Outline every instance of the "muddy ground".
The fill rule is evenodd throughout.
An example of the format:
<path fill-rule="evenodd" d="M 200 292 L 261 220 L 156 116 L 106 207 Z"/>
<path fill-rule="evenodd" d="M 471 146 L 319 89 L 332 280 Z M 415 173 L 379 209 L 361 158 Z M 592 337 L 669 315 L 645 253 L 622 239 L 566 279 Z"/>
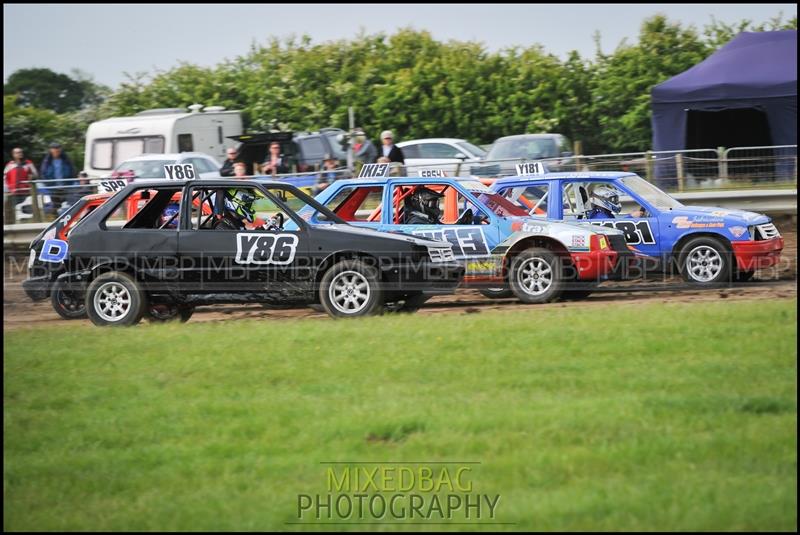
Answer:
<path fill-rule="evenodd" d="M 617 304 L 630 305 L 658 302 L 690 302 L 726 299 L 733 300 L 768 300 L 797 298 L 797 246 L 796 217 L 787 217 L 775 221 L 786 241 L 781 263 L 776 267 L 758 272 L 752 281 L 723 288 L 703 289 L 688 287 L 678 278 L 654 281 L 605 282 L 598 291 L 584 300 L 558 302 L 536 307 L 542 310 L 557 307 L 606 307 Z M 26 297 L 21 287 L 26 259 L 6 258 L 4 275 L 4 330 L 41 326 L 63 326 L 74 325 L 74 321 L 62 320 L 52 309 L 49 301 L 33 303 Z M 530 307 L 514 299 L 488 300 L 474 290 L 459 290 L 454 295 L 434 297 L 420 310 L 419 314 L 453 314 L 476 313 L 493 310 L 512 310 Z M 197 308 L 190 322 L 224 321 L 245 318 L 256 318 L 266 320 L 305 317 L 328 317 L 323 313 L 311 309 L 269 310 L 259 305 L 218 305 Z"/>

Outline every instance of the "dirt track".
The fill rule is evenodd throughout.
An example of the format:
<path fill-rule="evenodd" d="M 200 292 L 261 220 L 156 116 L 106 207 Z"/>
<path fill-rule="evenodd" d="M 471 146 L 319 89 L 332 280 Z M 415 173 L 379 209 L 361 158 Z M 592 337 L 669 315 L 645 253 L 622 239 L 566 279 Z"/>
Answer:
<path fill-rule="evenodd" d="M 686 287 L 679 279 L 673 278 L 666 281 L 633 281 L 604 283 L 596 293 L 581 301 L 568 301 L 536 306 L 543 311 L 553 307 L 590 306 L 600 306 L 607 307 L 611 304 L 635 305 L 639 303 L 668 302 L 692 302 L 724 299 L 737 300 L 762 300 L 789 299 L 797 297 L 797 273 L 796 266 L 797 248 L 796 218 L 787 218 L 777 222 L 786 243 L 781 264 L 777 267 L 757 273 L 753 281 L 717 289 L 699 289 Z M 49 301 L 33 303 L 25 296 L 20 283 L 25 276 L 24 272 L 10 268 L 7 261 L 4 282 L 4 330 L 23 328 L 35 326 L 62 326 L 75 325 L 74 321 L 62 320 L 52 309 Z M 475 290 L 459 290 L 455 295 L 436 297 L 432 299 L 420 310 L 419 314 L 464 313 L 476 313 L 492 310 L 512 310 L 530 307 L 514 299 L 492 300 L 484 298 Z M 308 317 L 325 318 L 325 314 L 308 308 L 287 310 L 268 310 L 258 305 L 226 305 L 209 307 L 198 307 L 190 322 L 222 321 L 245 318 L 274 319 Z"/>

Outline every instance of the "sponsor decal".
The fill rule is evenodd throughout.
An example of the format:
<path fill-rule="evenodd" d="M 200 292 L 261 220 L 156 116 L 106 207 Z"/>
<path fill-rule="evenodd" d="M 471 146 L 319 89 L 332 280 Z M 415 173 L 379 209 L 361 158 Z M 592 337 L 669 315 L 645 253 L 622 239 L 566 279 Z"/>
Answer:
<path fill-rule="evenodd" d="M 420 169 L 418 172 L 419 177 L 426 178 L 443 178 L 448 176 L 445 171 L 441 169 Z"/>
<path fill-rule="evenodd" d="M 542 175 L 546 173 L 545 166 L 540 162 L 529 162 L 525 163 L 516 164 L 516 168 L 517 174 L 521 176 L 538 175 Z"/>
<path fill-rule="evenodd" d="M 424 229 L 411 231 L 414 235 L 423 237 L 434 240 L 448 242 L 452 245 L 455 258 L 472 257 L 482 257 L 489 256 L 489 250 L 483 230 L 480 226 L 473 228 L 456 228 L 434 229 Z"/>
<path fill-rule="evenodd" d="M 747 233 L 747 229 L 746 227 L 738 226 L 733 226 L 728 229 L 734 237 L 738 238 L 742 236 L 746 231 Z"/>
<path fill-rule="evenodd" d="M 358 178 L 372 178 L 383 177 L 387 176 L 389 169 L 389 164 L 364 164 L 361 169 L 359 173 Z"/>
<path fill-rule="evenodd" d="M 585 236 L 581 235 L 572 235 L 572 239 L 571 242 L 573 247 L 582 247 L 580 248 L 586 247 L 586 241 Z"/>
<path fill-rule="evenodd" d="M 625 235 L 627 245 L 650 244 L 656 243 L 649 221 L 645 220 L 602 220 L 600 221 L 592 221 L 591 225 L 603 226 L 609 228 L 613 228 L 622 231 Z"/>
<path fill-rule="evenodd" d="M 677 216 L 672 220 L 672 224 L 678 229 L 697 228 L 723 228 L 725 223 L 721 220 L 716 218 L 711 218 L 703 216 L 697 217 L 690 220 L 688 216 Z"/>
<path fill-rule="evenodd" d="M 245 264 L 268 265 L 266 264 L 281 265 L 290 264 L 294 259 L 299 240 L 296 234 L 273 234 L 260 232 L 258 233 L 237 233 L 236 237 L 237 243 L 236 263 Z"/>
<path fill-rule="evenodd" d="M 531 223 L 524 223 L 520 229 L 524 232 L 528 232 L 542 234 L 546 233 L 546 229 L 543 225 Z"/>
<path fill-rule="evenodd" d="M 174 179 L 179 180 L 196 178 L 196 174 L 192 163 L 187 163 L 185 164 L 172 164 L 164 165 L 165 174 L 168 179 Z"/>
<path fill-rule="evenodd" d="M 61 263 L 67 255 L 68 249 L 68 245 L 66 241 L 55 239 L 46 239 L 44 243 L 39 255 L 39 260 L 44 262 L 53 263 Z"/>

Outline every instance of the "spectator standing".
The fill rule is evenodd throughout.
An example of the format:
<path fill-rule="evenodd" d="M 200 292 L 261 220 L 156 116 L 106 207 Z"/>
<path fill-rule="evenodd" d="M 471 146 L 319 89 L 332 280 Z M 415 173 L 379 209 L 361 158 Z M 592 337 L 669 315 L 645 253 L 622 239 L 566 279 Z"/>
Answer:
<path fill-rule="evenodd" d="M 381 133 L 381 137 L 382 147 L 379 156 L 387 157 L 392 162 L 404 164 L 404 156 L 401 149 L 394 144 L 393 139 L 393 134 L 391 130 L 386 130 Z"/>
<path fill-rule="evenodd" d="M 319 177 L 315 185 L 312 189 L 312 195 L 315 196 L 326 188 L 332 183 L 339 178 L 343 178 L 340 171 L 337 170 L 338 161 L 334 155 L 326 154 L 322 163 Z"/>
<path fill-rule="evenodd" d="M 227 157 L 225 161 L 220 169 L 220 175 L 223 177 L 227 177 L 236 176 L 235 173 L 234 167 L 237 161 L 238 156 L 239 156 L 237 148 L 228 148 L 226 152 Z"/>
<path fill-rule="evenodd" d="M 249 176 L 247 174 L 247 167 L 245 163 L 241 161 L 237 161 L 232 164 L 233 177 L 237 178 Z"/>
<path fill-rule="evenodd" d="M 270 144 L 269 153 L 266 160 L 262 164 L 261 172 L 264 174 L 281 174 L 289 172 L 289 167 L 285 162 L 281 149 L 280 142 L 274 141 Z"/>
<path fill-rule="evenodd" d="M 23 149 L 18 147 L 12 149 L 12 160 L 7 163 L 4 169 L 4 181 L 5 189 L 12 207 L 23 201 L 30 193 L 30 180 L 38 179 L 38 173 L 35 166 L 32 161 L 25 158 Z"/>
<path fill-rule="evenodd" d="M 63 188 L 70 185 L 75 175 L 75 169 L 73 164 L 67 155 L 63 150 L 61 144 L 55 142 L 50 144 L 49 152 L 43 160 L 40 167 L 43 180 L 47 181 L 46 185 L 48 189 L 53 188 L 50 192 L 51 199 L 54 205 L 57 209 L 66 198 L 66 192 Z"/>
<path fill-rule="evenodd" d="M 377 157 L 377 150 L 375 146 L 366 136 L 364 132 L 360 130 L 356 130 L 356 134 L 354 138 L 354 142 L 352 146 L 354 158 L 356 160 L 365 163 L 374 163 Z"/>

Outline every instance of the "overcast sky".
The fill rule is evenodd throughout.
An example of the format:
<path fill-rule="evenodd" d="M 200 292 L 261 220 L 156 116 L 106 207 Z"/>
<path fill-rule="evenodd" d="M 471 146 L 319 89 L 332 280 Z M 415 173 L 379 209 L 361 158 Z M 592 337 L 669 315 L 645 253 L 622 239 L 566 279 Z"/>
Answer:
<path fill-rule="evenodd" d="M 314 42 L 353 37 L 362 28 L 368 33 L 393 33 L 396 29 L 409 26 L 430 31 L 436 39 L 481 40 L 491 51 L 515 45 L 526 46 L 539 42 L 549 51 L 563 57 L 573 48 L 585 56 L 594 54 L 593 32 L 600 31 L 604 51 L 613 50 L 624 37 L 634 41 L 643 18 L 660 12 L 677 21 L 701 27 L 715 18 L 730 23 L 746 18 L 761 23 L 782 12 L 785 20 L 797 14 L 796 4 L 577 5 L 518 5 L 508 4 L 465 5 L 351 4 L 323 5 L 253 5 L 235 4 L 213 5 L 144 4 L 130 5 L 50 5 L 4 4 L 4 80 L 19 68 L 44 67 L 68 74 L 73 67 L 83 70 L 100 82 L 113 87 L 126 79 L 124 73 L 170 69 L 182 61 L 208 66 L 246 53 L 252 41 L 265 42 L 269 36 L 310 35 Z"/>

